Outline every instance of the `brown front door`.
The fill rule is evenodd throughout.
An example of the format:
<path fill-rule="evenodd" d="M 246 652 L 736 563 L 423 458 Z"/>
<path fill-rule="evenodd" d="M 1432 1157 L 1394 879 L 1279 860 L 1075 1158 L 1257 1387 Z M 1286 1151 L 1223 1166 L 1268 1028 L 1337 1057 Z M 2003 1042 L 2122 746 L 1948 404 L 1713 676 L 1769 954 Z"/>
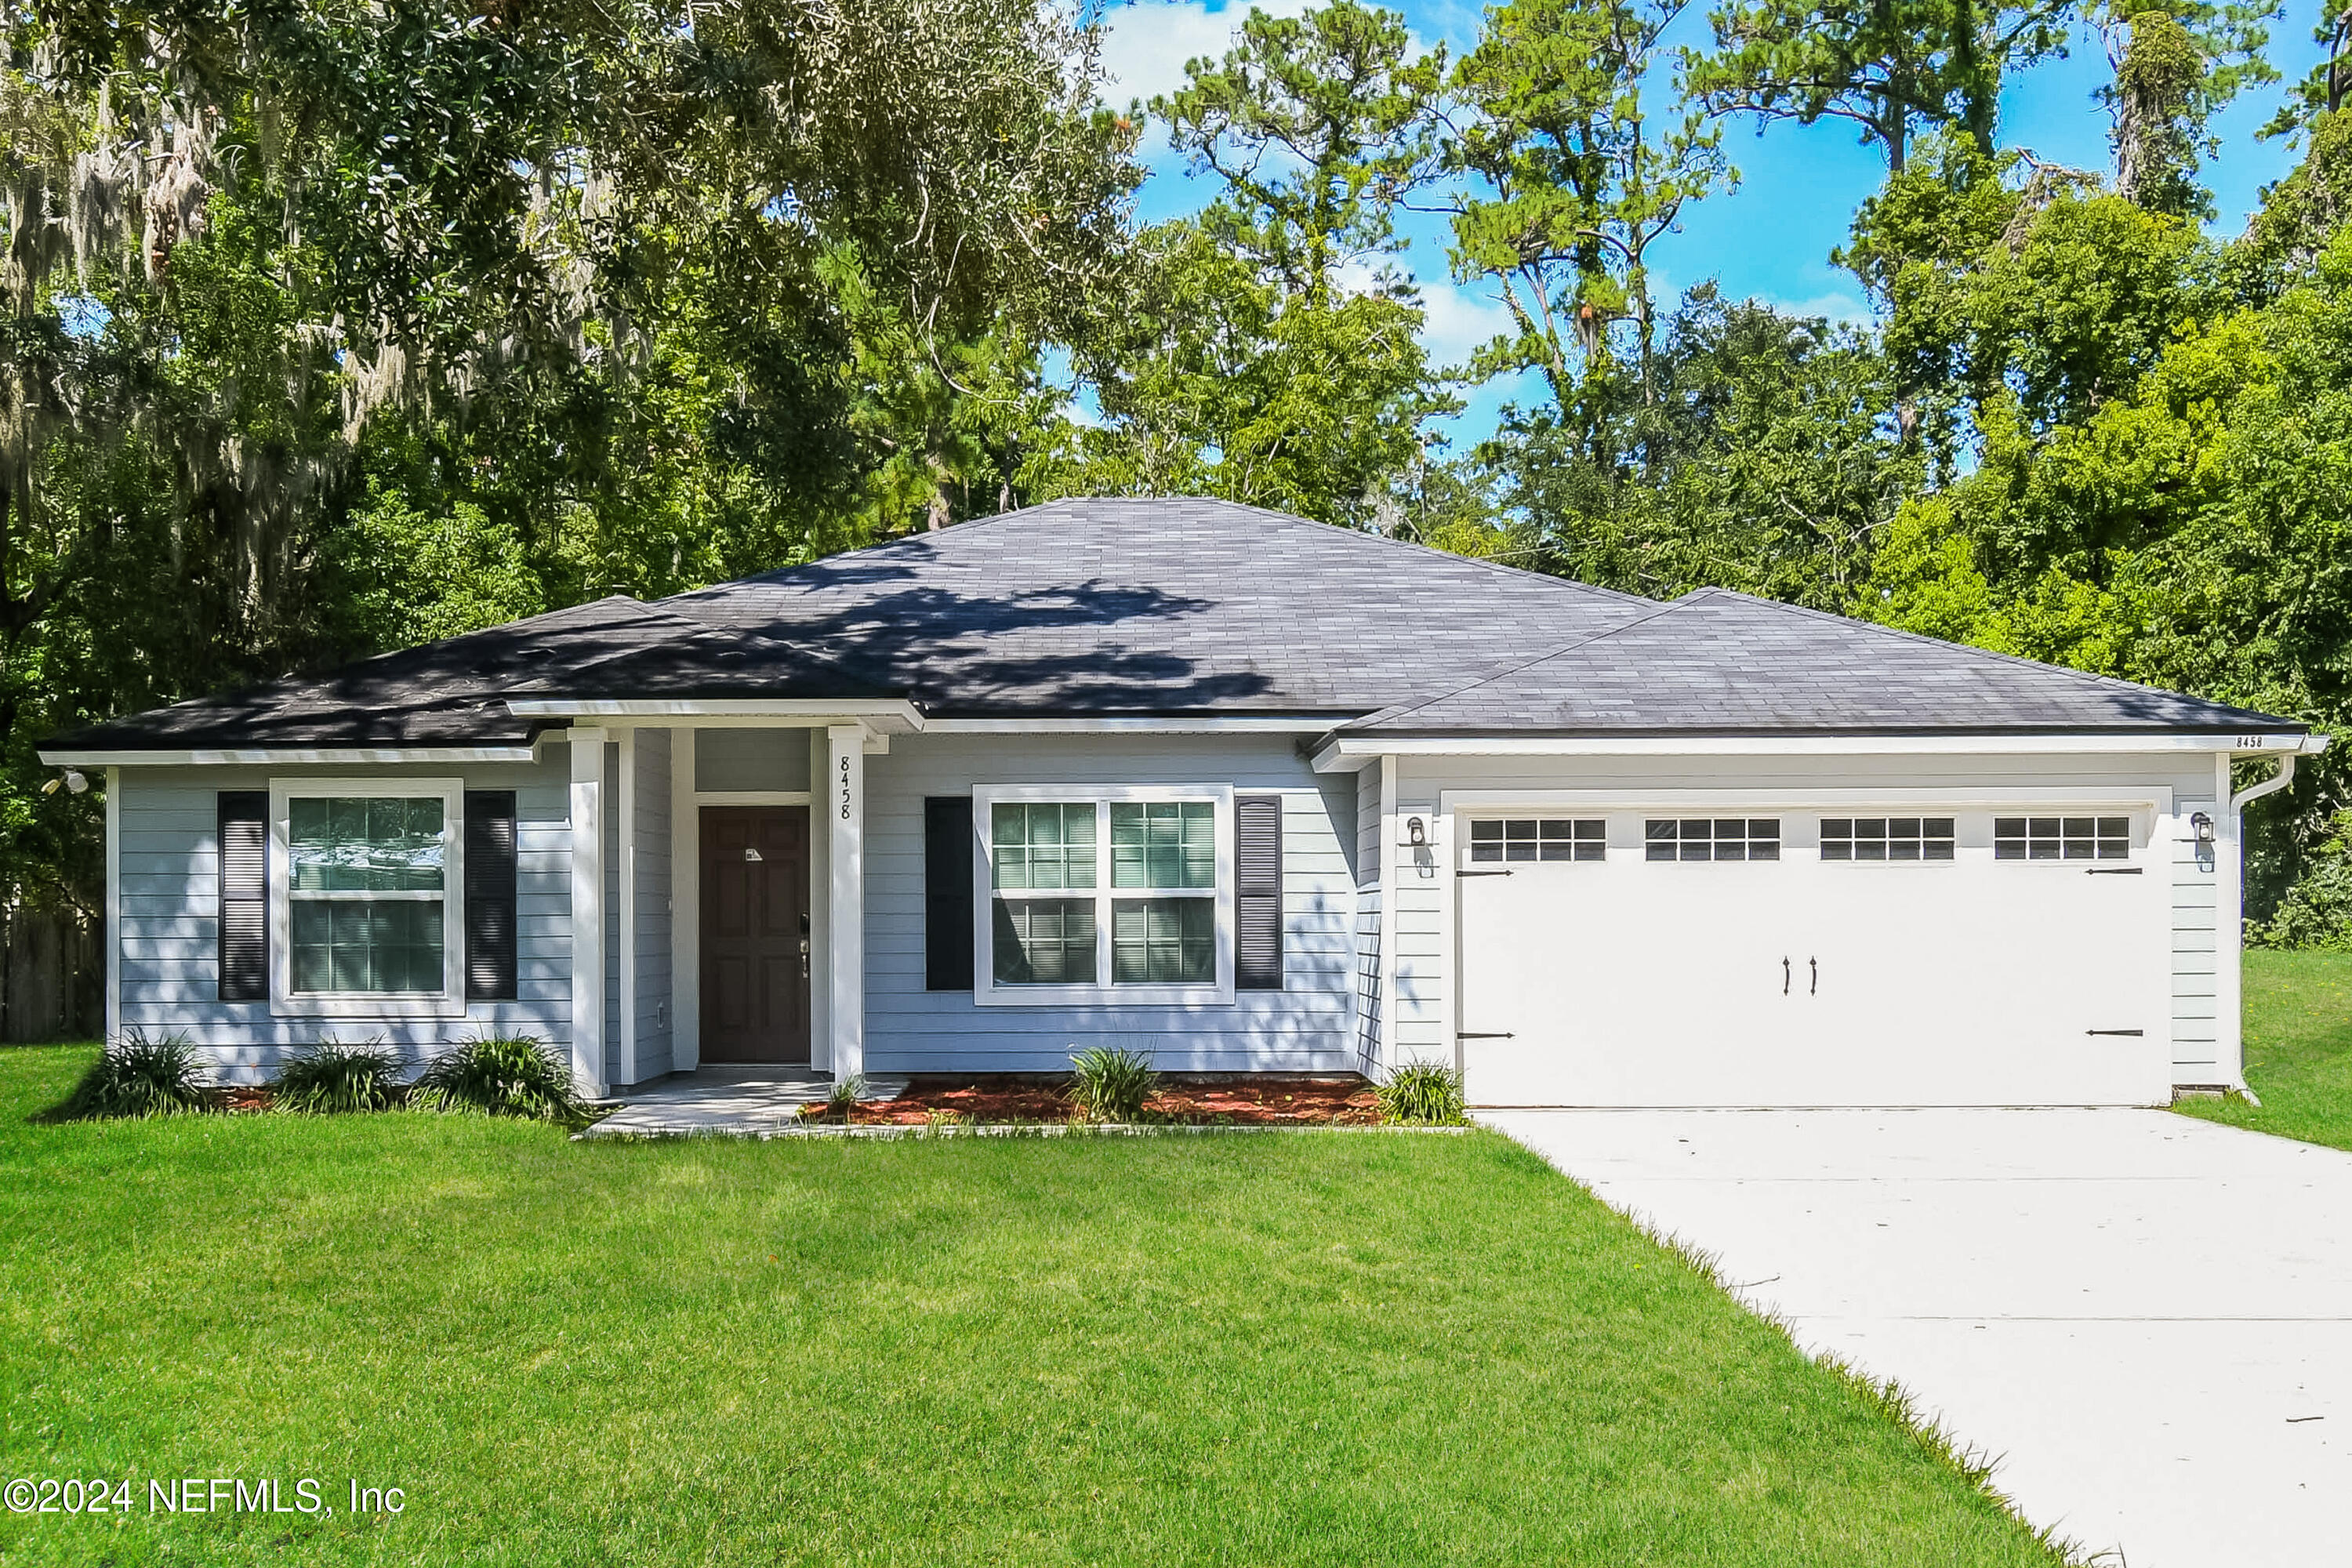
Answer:
<path fill-rule="evenodd" d="M 809 931 L 808 810 L 807 806 L 701 807 L 700 816 L 700 1050 L 704 1061 L 806 1064 L 810 1052 L 807 964 Z"/>

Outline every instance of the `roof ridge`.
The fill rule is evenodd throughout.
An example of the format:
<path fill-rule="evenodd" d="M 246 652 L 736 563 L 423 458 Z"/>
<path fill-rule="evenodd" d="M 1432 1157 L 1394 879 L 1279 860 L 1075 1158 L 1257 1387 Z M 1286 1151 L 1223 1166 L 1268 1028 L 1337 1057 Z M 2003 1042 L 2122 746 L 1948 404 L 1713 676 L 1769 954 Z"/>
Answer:
<path fill-rule="evenodd" d="M 1659 605 L 1652 612 L 1602 630 L 1585 635 L 1562 645 L 1416 701 L 1394 706 L 1353 721 L 1339 729 L 1370 728 L 1393 722 L 1409 714 L 1524 671 L 1591 644 L 1663 617 L 1687 606 L 1689 595 L 1681 599 Z"/>

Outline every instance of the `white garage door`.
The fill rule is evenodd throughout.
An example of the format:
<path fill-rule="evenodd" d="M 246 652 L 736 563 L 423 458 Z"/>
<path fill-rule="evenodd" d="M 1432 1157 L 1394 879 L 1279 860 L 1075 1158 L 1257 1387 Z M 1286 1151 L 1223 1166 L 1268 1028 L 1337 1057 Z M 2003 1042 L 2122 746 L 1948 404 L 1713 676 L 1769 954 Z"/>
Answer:
<path fill-rule="evenodd" d="M 1532 816 L 1468 821 L 1458 883 L 1461 1053 L 1471 1102 L 1488 1105 L 1732 1106 L 2147 1104 L 2168 1099 L 2170 1080 L 2167 860 L 2147 847 L 2148 816 L 2071 811 L 1730 817 Z"/>

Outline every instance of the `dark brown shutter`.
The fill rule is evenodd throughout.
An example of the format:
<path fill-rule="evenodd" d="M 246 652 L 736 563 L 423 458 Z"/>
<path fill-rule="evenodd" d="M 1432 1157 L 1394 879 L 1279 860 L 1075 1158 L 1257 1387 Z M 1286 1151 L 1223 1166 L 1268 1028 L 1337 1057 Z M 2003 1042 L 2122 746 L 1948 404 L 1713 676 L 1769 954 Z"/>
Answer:
<path fill-rule="evenodd" d="M 514 1000 L 518 995 L 516 794 L 512 791 L 467 791 L 465 795 L 464 911 L 466 998 L 468 1002 Z"/>
<path fill-rule="evenodd" d="M 1282 894 L 1282 801 L 1279 795 L 1236 795 L 1236 930 L 1235 985 L 1240 989 L 1282 989 L 1284 984 Z"/>
<path fill-rule="evenodd" d="M 962 991 L 973 989 L 973 807 L 970 796 L 928 797 L 925 802 L 926 863 L 925 899 L 926 985 L 931 991 Z"/>
<path fill-rule="evenodd" d="M 217 796 L 218 858 L 218 999 L 225 1002 L 268 1000 L 269 976 L 267 855 L 268 796 L 267 791 L 223 791 Z"/>

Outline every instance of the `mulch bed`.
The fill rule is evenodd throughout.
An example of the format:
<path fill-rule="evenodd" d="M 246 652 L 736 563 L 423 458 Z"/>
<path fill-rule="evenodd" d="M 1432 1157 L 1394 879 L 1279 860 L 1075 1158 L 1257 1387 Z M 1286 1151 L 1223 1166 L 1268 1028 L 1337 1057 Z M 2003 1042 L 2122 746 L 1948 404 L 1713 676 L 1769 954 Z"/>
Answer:
<path fill-rule="evenodd" d="M 1171 1078 L 1146 1105 L 1143 1121 L 1214 1125 L 1372 1125 L 1380 1121 L 1372 1088 L 1363 1079 L 1253 1075 L 1247 1078 Z M 952 1112 L 967 1122 L 1066 1122 L 1073 1116 L 1065 1079 L 1009 1075 L 955 1076 L 928 1075 L 913 1077 L 906 1092 L 894 1100 L 860 1102 L 849 1119 L 854 1125 L 910 1125 L 926 1123 L 935 1111 Z"/>

